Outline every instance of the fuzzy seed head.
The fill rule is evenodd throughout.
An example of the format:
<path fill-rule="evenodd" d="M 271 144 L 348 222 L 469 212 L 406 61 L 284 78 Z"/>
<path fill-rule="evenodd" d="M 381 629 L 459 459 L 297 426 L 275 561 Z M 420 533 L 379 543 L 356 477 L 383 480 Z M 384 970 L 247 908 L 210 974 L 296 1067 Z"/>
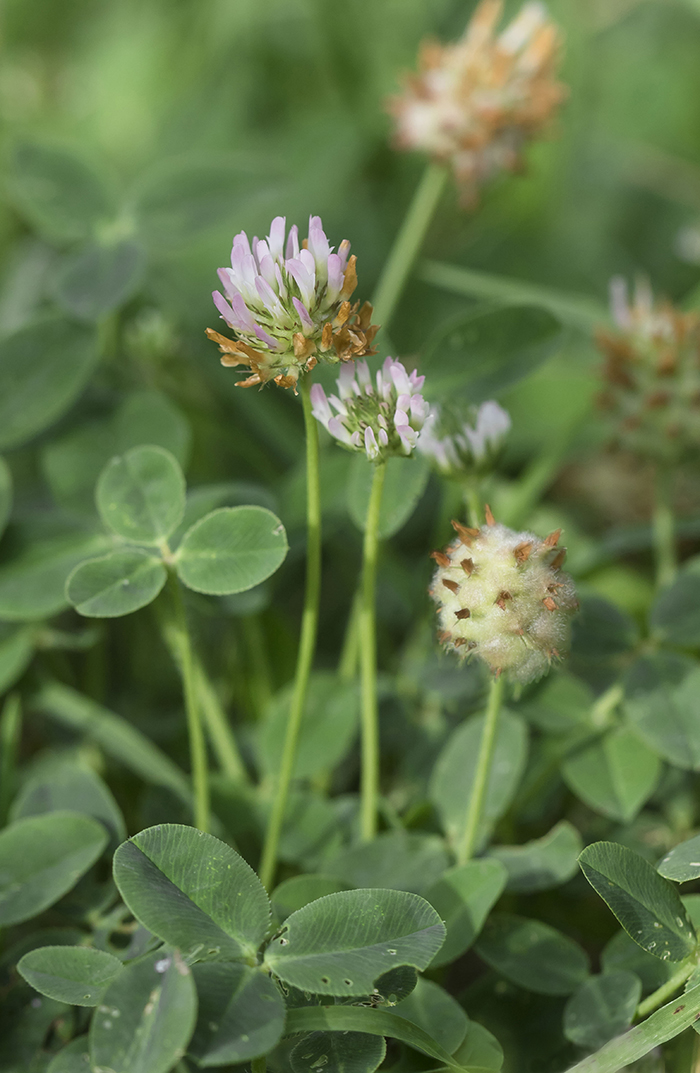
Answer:
<path fill-rule="evenodd" d="M 560 33 L 548 18 L 545 5 L 537 0 L 530 0 L 499 34 L 498 27 L 503 8 L 503 0 L 483 0 L 476 9 L 461 40 L 444 47 L 433 41 L 424 42 L 419 57 L 419 73 L 408 77 L 403 93 L 388 100 L 388 109 L 396 121 L 395 139 L 398 147 L 426 152 L 434 159 L 450 163 L 466 203 L 474 201 L 479 187 L 499 172 L 519 168 L 525 143 L 543 130 L 565 95 L 565 88 L 554 79 L 560 48 Z"/>
<path fill-rule="evenodd" d="M 295 388 L 299 375 L 312 369 L 319 361 L 332 364 L 375 353 L 371 345 L 379 326 L 371 324 L 372 306 L 348 301 L 357 286 L 356 257 L 350 255 L 350 243 L 343 239 L 336 253 L 326 238 L 320 217 L 310 216 L 308 237 L 300 242 L 296 224 L 286 233 L 285 217 L 274 218 L 267 239 L 250 241 L 244 231 L 234 237 L 230 266 L 217 270 L 224 292 L 213 291 L 213 301 L 222 318 L 237 336 L 233 340 L 207 328 L 207 336 L 219 344 L 224 366 L 248 366 L 250 374 L 239 386 L 261 385 L 273 379 L 279 386 Z"/>
<path fill-rule="evenodd" d="M 566 655 L 570 643 L 571 619 L 578 606 L 573 580 L 561 570 L 563 549 L 557 548 L 558 532 L 543 540 L 528 532 L 516 532 L 494 521 L 489 511 L 490 523 L 477 530 L 453 523 L 459 537 L 443 551 L 433 555 L 438 565 L 429 591 L 438 606 L 438 636 L 442 644 L 463 659 L 474 656 L 483 660 L 494 674 L 506 673 L 513 682 L 527 683 L 544 676 L 552 662 Z"/>
<path fill-rule="evenodd" d="M 667 302 L 655 301 L 647 282 L 637 281 L 633 302 L 629 302 L 626 282 L 621 277 L 611 280 L 611 307 L 617 331 L 599 330 L 597 342 L 605 357 L 603 372 L 606 387 L 599 397 L 599 403 L 608 417 L 614 441 L 624 449 L 662 462 L 675 464 L 700 451 L 700 315 L 695 312 L 682 312 Z"/>

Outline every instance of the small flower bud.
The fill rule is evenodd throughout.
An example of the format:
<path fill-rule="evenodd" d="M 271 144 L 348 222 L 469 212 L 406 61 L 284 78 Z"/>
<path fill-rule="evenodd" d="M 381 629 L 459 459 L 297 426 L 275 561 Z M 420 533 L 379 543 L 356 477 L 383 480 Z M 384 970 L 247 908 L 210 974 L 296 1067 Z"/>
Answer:
<path fill-rule="evenodd" d="M 308 238 L 300 244 L 296 224 L 291 228 L 285 244 L 286 222 L 282 216 L 273 219 L 267 239 L 250 241 L 244 231 L 234 237 L 230 266 L 217 270 L 225 293 L 213 292 L 214 303 L 222 318 L 237 335 L 233 340 L 207 328 L 208 337 L 219 344 L 224 365 L 249 367 L 252 374 L 238 385 L 244 387 L 265 383 L 272 379 L 282 387 L 295 387 L 300 374 L 313 368 L 318 361 L 332 364 L 375 353 L 371 345 L 379 326 L 371 324 L 372 308 L 369 303 L 351 305 L 349 299 L 357 285 L 356 258 L 349 255 L 350 245 L 345 239 L 335 253 L 329 244 L 319 216 L 310 216 Z"/>
<path fill-rule="evenodd" d="M 388 356 L 373 382 L 366 362 L 361 361 L 344 365 L 337 380 L 338 394 L 327 397 L 321 385 L 315 382 L 311 389 L 312 414 L 342 444 L 351 450 L 364 450 L 370 461 L 381 462 L 392 456 L 412 454 L 428 413 L 428 406 L 420 392 L 425 379 L 414 371 L 409 375 L 401 362 Z"/>
<path fill-rule="evenodd" d="M 481 473 L 492 467 L 502 446 L 505 437 L 511 426 L 510 415 L 493 400 L 471 408 L 472 424 L 451 413 L 443 411 L 439 406 L 432 405 L 417 445 L 418 451 L 430 459 L 441 473 L 447 476 L 465 475 Z"/>
<path fill-rule="evenodd" d="M 402 94 L 389 99 L 388 108 L 396 120 L 396 142 L 400 148 L 422 150 L 438 161 L 450 162 L 466 201 L 473 201 L 480 186 L 502 170 L 514 170 L 520 165 L 523 145 L 544 128 L 565 95 L 565 88 L 554 79 L 561 38 L 540 0 L 528 0 L 514 20 L 498 34 L 497 28 L 503 7 L 502 0 L 481 0 L 460 41 L 443 47 L 435 42 L 424 42 L 419 59 L 420 73 L 409 78 Z"/>
<path fill-rule="evenodd" d="M 606 413 L 614 441 L 624 449 L 666 463 L 675 464 L 700 450 L 700 315 L 696 312 L 682 312 L 668 302 L 655 301 L 647 282 L 637 280 L 633 303 L 629 302 L 626 282 L 621 277 L 611 280 L 611 310 L 617 331 L 600 330 L 596 338 L 605 358 L 603 374 L 607 384 L 598 401 Z"/>
<path fill-rule="evenodd" d="M 558 547 L 559 530 L 543 540 L 528 532 L 516 532 L 496 522 L 487 508 L 487 524 L 478 530 L 452 522 L 459 537 L 443 551 L 432 554 L 438 565 L 429 592 L 438 605 L 439 640 L 449 650 L 456 651 L 461 658 L 475 656 L 484 660 L 494 674 L 506 673 L 513 682 L 526 683 L 536 680 L 547 672 L 552 662 L 567 654 L 570 641 L 571 618 L 578 606 L 573 581 L 561 569 L 565 552 Z"/>

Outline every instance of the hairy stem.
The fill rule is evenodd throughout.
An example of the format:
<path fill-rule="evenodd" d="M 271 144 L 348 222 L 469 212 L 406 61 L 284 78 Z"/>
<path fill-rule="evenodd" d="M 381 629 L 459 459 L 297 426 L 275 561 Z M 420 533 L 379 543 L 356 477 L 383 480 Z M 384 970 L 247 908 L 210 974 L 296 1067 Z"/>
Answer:
<path fill-rule="evenodd" d="M 379 786 L 379 733 L 377 683 L 376 620 L 376 580 L 381 502 L 386 468 L 385 463 L 379 463 L 375 467 L 367 513 L 363 546 L 363 558 L 359 620 L 359 634 L 361 681 L 361 796 L 360 817 L 361 837 L 363 841 L 368 841 L 375 837 L 377 828 L 377 809 Z"/>
<path fill-rule="evenodd" d="M 491 679 L 489 695 L 484 725 L 481 738 L 473 786 L 467 809 L 463 834 L 457 849 L 457 864 L 463 864 L 469 861 L 473 855 L 477 841 L 494 753 L 505 682 L 504 676 L 500 675 Z"/>
<path fill-rule="evenodd" d="M 677 559 L 672 502 L 672 472 L 666 467 L 659 465 L 656 475 L 654 493 L 654 505 L 652 523 L 654 548 L 656 563 L 656 582 L 659 589 L 669 586 L 674 580 L 677 570 Z"/>
<path fill-rule="evenodd" d="M 293 774 L 299 736 L 316 643 L 321 581 L 321 526 L 318 425 L 311 412 L 310 379 L 308 375 L 301 380 L 301 391 L 306 433 L 307 507 L 307 565 L 305 597 L 295 679 L 279 774 L 265 838 L 260 868 L 260 877 L 264 886 L 269 890 L 273 882 L 276 869 L 278 848 L 290 786 Z"/>
<path fill-rule="evenodd" d="M 180 584 L 175 573 L 170 571 L 168 581 L 169 609 L 165 617 L 164 628 L 166 640 L 181 674 L 188 730 L 194 803 L 194 826 L 203 831 L 208 831 L 210 826 L 210 803 L 207 755 L 200 701 L 199 681 Z"/>
<path fill-rule="evenodd" d="M 406 282 L 413 268 L 445 186 L 448 172 L 444 164 L 428 163 L 383 269 L 373 297 L 374 317 L 377 323 L 388 329 Z"/>

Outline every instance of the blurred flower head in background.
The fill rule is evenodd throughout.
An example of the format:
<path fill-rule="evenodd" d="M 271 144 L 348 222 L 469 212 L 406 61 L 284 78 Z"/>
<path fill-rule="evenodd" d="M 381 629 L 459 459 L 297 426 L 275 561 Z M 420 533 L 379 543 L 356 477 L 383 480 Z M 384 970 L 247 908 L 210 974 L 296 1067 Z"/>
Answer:
<path fill-rule="evenodd" d="M 230 266 L 217 269 L 224 293 L 213 291 L 214 303 L 222 318 L 236 334 L 234 341 L 208 328 L 207 336 L 220 345 L 223 365 L 248 367 L 252 373 L 239 386 L 261 385 L 272 379 L 282 387 L 295 387 L 300 374 L 313 368 L 317 361 L 336 363 L 375 353 L 370 347 L 379 326 L 371 324 L 372 307 L 369 303 L 351 304 L 349 300 L 357 285 L 356 256 L 350 256 L 350 244 L 346 239 L 341 242 L 337 252 L 330 246 L 319 216 L 310 216 L 308 238 L 300 243 L 297 226 L 293 224 L 287 237 L 285 217 L 274 218 L 267 239 L 254 238 L 251 243 L 244 231 L 234 237 Z"/>
<path fill-rule="evenodd" d="M 431 553 L 437 564 L 430 592 L 437 605 L 440 643 L 463 659 L 472 656 L 482 659 L 494 674 L 506 673 L 511 680 L 522 683 L 534 681 L 546 673 L 552 663 L 567 654 L 570 642 L 572 617 L 578 606 L 573 581 L 562 569 L 566 550 L 558 547 L 559 529 L 543 540 L 528 531 L 517 532 L 495 522 L 490 510 L 486 508 L 487 524 L 478 530 L 453 522 L 458 538 L 444 550 Z"/>
<path fill-rule="evenodd" d="M 526 3 L 510 24 L 498 35 L 497 26 L 503 10 L 502 0 L 481 0 L 460 41 L 445 47 L 434 41 L 423 42 L 419 58 L 419 73 L 408 76 L 403 93 L 389 99 L 388 108 L 396 120 L 395 141 L 400 148 L 424 151 L 434 159 L 451 165 L 466 204 L 474 201 L 481 186 L 499 172 L 519 167 L 524 144 L 542 131 L 565 96 L 565 87 L 554 78 L 561 42 L 558 29 L 548 18 L 545 6 L 536 0 Z"/>
<path fill-rule="evenodd" d="M 606 358 L 602 373 L 607 385 L 598 399 L 609 419 L 614 440 L 621 448 L 664 462 L 675 462 L 700 449 L 700 313 L 677 310 L 670 302 L 655 300 L 647 280 L 637 280 L 633 298 L 630 302 L 626 280 L 616 276 L 611 282 L 611 311 L 616 330 L 600 329 L 597 334 L 598 345 Z"/>
<path fill-rule="evenodd" d="M 370 461 L 383 462 L 390 456 L 410 455 L 416 446 L 428 412 L 428 405 L 420 393 L 425 379 L 414 371 L 409 374 L 401 362 L 388 356 L 373 380 L 366 362 L 360 361 L 342 367 L 337 383 L 338 394 L 327 397 L 321 385 L 315 383 L 310 390 L 314 416 L 340 443 L 352 450 L 364 450 Z"/>
<path fill-rule="evenodd" d="M 510 416 L 497 402 L 490 400 L 470 409 L 471 422 L 455 416 L 436 405 L 432 405 L 417 445 L 418 451 L 430 459 L 441 473 L 448 476 L 481 472 L 491 467 L 499 453 L 506 435 L 511 426 Z"/>

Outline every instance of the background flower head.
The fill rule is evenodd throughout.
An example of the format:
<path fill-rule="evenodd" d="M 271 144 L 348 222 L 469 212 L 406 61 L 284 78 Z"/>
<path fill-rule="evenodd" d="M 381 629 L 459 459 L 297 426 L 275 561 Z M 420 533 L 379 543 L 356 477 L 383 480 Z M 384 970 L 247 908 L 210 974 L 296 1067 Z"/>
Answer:
<path fill-rule="evenodd" d="M 497 402 L 490 400 L 477 407 L 471 407 L 469 421 L 437 405 L 432 405 L 417 445 L 418 451 L 430 459 L 441 473 L 449 476 L 461 473 L 479 472 L 490 467 L 496 457 L 511 426 L 510 416 Z"/>
<path fill-rule="evenodd" d="M 206 335 L 220 345 L 223 365 L 246 366 L 252 371 L 242 386 L 262 384 L 273 378 L 281 386 L 294 387 L 300 374 L 312 368 L 319 361 L 335 363 L 374 353 L 370 346 L 379 326 L 371 325 L 372 306 L 348 301 L 357 286 L 356 260 L 346 239 L 341 242 L 337 252 L 330 246 L 319 216 L 310 216 L 308 237 L 300 243 L 297 225 L 292 225 L 287 236 L 285 217 L 273 219 L 267 239 L 249 241 L 244 231 L 234 237 L 230 266 L 217 269 L 224 292 L 213 291 L 213 301 L 222 318 L 236 334 L 234 341 L 208 328 Z"/>

